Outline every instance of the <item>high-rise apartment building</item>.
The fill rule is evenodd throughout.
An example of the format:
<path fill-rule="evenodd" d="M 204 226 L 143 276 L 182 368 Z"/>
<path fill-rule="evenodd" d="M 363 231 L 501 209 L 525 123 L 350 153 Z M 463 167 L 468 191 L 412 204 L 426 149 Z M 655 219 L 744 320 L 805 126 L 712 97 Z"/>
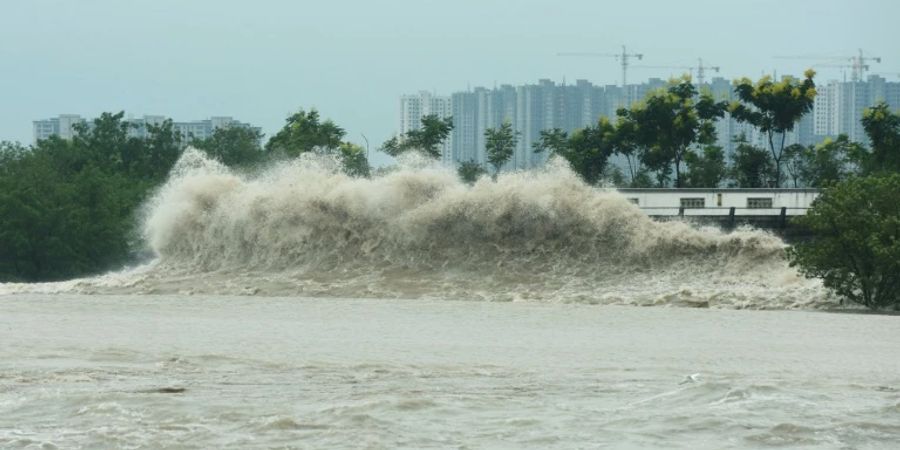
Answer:
<path fill-rule="evenodd" d="M 35 142 L 54 136 L 58 136 L 64 139 L 71 139 L 75 134 L 75 125 L 86 122 L 81 116 L 73 114 L 62 114 L 57 117 L 43 120 L 39 120 L 33 121 L 33 133 Z"/>
<path fill-rule="evenodd" d="M 91 127 L 93 123 L 78 115 L 66 114 L 53 118 L 33 121 L 34 142 L 54 136 L 58 136 L 64 139 L 71 139 L 75 134 L 75 125 L 81 123 Z M 173 128 L 180 133 L 187 142 L 193 139 L 205 139 L 211 136 L 216 129 L 235 126 L 259 129 L 247 123 L 239 122 L 231 117 L 221 116 L 204 120 L 184 122 L 173 122 Z M 129 136 L 136 137 L 148 137 L 148 126 L 161 124 L 169 118 L 159 115 L 146 115 L 140 118 L 129 118 L 124 120 L 131 125 L 128 131 Z"/>
<path fill-rule="evenodd" d="M 846 134 L 851 140 L 864 143 L 868 141 L 861 123 L 864 110 L 880 102 L 886 102 L 890 108 L 896 110 L 900 109 L 900 83 L 887 81 L 882 77 L 873 74 L 865 81 L 854 81 L 844 82 L 832 81 L 817 87 L 817 95 L 813 112 L 814 120 L 814 132 L 816 136 L 836 136 L 840 134 Z"/>
<path fill-rule="evenodd" d="M 519 86 L 502 85 L 491 89 L 479 87 L 442 98 L 426 92 L 401 98 L 400 133 L 418 128 L 420 118 L 426 114 L 453 115 L 454 129 L 442 152 L 444 162 L 472 161 L 486 163 L 484 131 L 509 121 L 518 135 L 518 143 L 514 154 L 507 165 L 507 169 L 525 169 L 543 164 L 547 155 L 533 153 L 533 145 L 539 139 L 541 131 L 556 128 L 570 132 L 594 123 L 603 115 L 615 121 L 616 110 L 643 98 L 653 90 L 665 87 L 666 82 L 660 79 L 651 79 L 644 83 L 624 87 L 612 86 L 596 86 L 585 80 L 579 80 L 574 84 L 559 84 L 543 78 L 536 83 Z M 870 76 L 866 82 L 823 82 L 817 87 L 818 93 L 812 112 L 804 116 L 785 137 L 785 145 L 798 144 L 808 145 L 820 142 L 826 137 L 846 134 L 853 140 L 865 143 L 866 137 L 860 123 L 863 109 L 885 100 L 893 109 L 900 109 L 900 83 L 887 81 L 879 76 Z M 727 114 L 716 122 L 717 141 L 730 159 L 737 145 L 735 137 L 744 136 L 750 144 L 768 147 L 768 138 L 752 125 L 738 122 Z M 730 81 L 716 76 L 698 88 L 702 91 L 708 91 L 718 100 L 733 101 L 737 99 Z M 624 159 L 613 156 L 613 164 L 624 165 Z"/>
<path fill-rule="evenodd" d="M 399 132 L 400 136 L 404 136 L 407 132 L 421 128 L 421 119 L 426 116 L 431 115 L 435 115 L 441 118 L 453 116 L 451 97 L 433 95 L 432 93 L 425 91 L 421 91 L 417 94 L 400 96 L 400 111 Z M 452 136 L 444 142 L 441 149 L 442 159 L 448 162 L 452 161 L 450 154 Z"/>

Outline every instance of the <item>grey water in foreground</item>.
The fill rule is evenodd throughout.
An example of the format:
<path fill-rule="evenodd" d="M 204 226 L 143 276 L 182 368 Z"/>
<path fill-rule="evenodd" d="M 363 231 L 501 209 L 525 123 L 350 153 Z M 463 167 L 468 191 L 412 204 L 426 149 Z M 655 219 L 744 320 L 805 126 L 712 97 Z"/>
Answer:
<path fill-rule="evenodd" d="M 729 233 L 678 222 L 653 222 L 619 195 L 586 186 L 562 164 L 465 186 L 452 172 L 417 161 L 372 179 L 349 179 L 324 160 L 305 158 L 252 175 L 234 173 L 190 149 L 141 215 L 141 233 L 155 259 L 143 266 L 97 277 L 57 283 L 0 284 L 0 448 L 593 448 L 895 448 L 900 438 L 900 332 L 896 317 L 814 312 L 838 305 L 816 280 L 803 279 L 784 261 L 784 242 L 770 234 L 748 228 Z"/>
<path fill-rule="evenodd" d="M 153 296 L 30 295 L 0 297 L 0 448 L 596 448 L 895 448 L 900 437 L 900 336 L 895 317 L 813 312 L 601 306 L 574 304 L 466 302 L 435 300 L 366 300 L 163 295 Z"/>

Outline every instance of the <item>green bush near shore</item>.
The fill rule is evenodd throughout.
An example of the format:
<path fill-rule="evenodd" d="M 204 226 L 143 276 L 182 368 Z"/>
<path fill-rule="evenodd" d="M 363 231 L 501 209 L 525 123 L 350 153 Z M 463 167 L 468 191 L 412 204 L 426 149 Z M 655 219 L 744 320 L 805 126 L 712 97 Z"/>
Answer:
<path fill-rule="evenodd" d="M 873 309 L 900 308 L 900 174 L 893 173 L 868 177 L 856 178 L 826 188 L 807 215 L 794 219 L 798 224 L 809 228 L 814 233 L 815 239 L 800 243 L 789 249 L 788 254 L 792 266 L 796 266 L 805 276 L 821 278 L 825 286 L 846 299 Z"/>

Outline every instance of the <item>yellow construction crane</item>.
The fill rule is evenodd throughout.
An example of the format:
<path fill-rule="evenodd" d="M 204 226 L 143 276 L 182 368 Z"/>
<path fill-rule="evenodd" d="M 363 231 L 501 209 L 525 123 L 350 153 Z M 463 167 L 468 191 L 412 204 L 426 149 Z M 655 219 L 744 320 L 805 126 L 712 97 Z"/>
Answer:
<path fill-rule="evenodd" d="M 650 69 L 673 69 L 684 70 L 692 75 L 696 74 L 698 85 L 704 84 L 706 72 L 710 70 L 717 73 L 721 70 L 719 66 L 710 66 L 704 65 L 702 58 L 698 58 L 698 66 L 657 66 L 649 65 L 633 66 L 633 68 Z"/>
<path fill-rule="evenodd" d="M 613 57 L 621 63 L 622 71 L 622 85 L 624 88 L 627 84 L 627 73 L 631 58 L 635 58 L 641 61 L 644 55 L 636 53 L 628 53 L 626 48 L 623 44 L 621 53 L 606 53 L 584 52 L 566 52 L 558 53 L 557 56 L 601 57 Z"/>
<path fill-rule="evenodd" d="M 844 62 L 848 62 L 851 64 L 840 66 L 852 69 L 852 81 L 859 81 L 863 80 L 865 72 L 870 69 L 870 62 L 881 63 L 882 57 L 866 56 L 862 49 L 858 49 L 858 54 L 853 56 L 776 56 L 777 59 L 806 60 L 816 60 L 824 62 L 818 67 L 837 67 L 827 65 L 824 61 L 829 61 L 833 63 Z"/>

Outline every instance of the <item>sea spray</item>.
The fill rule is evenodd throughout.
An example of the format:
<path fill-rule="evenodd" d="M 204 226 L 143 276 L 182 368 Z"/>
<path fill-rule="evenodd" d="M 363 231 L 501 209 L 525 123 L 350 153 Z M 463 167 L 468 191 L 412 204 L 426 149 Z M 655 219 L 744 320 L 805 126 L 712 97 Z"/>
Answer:
<path fill-rule="evenodd" d="M 771 233 L 745 228 L 727 233 L 714 228 L 698 228 L 685 222 L 655 222 L 616 192 L 587 186 L 560 160 L 554 159 L 541 169 L 501 174 L 495 182 L 485 177 L 470 186 L 460 181 L 452 169 L 414 159 L 373 178 L 347 177 L 333 160 L 308 154 L 253 175 L 235 173 L 196 150 L 188 148 L 147 208 L 142 233 L 158 260 L 124 288 L 127 292 L 162 292 L 363 297 L 472 299 L 772 308 L 813 307 L 832 303 L 817 282 L 802 279 L 783 261 L 784 243 Z M 86 280 L 75 284 L 86 290 L 106 291 L 111 283 L 96 284 Z"/>

